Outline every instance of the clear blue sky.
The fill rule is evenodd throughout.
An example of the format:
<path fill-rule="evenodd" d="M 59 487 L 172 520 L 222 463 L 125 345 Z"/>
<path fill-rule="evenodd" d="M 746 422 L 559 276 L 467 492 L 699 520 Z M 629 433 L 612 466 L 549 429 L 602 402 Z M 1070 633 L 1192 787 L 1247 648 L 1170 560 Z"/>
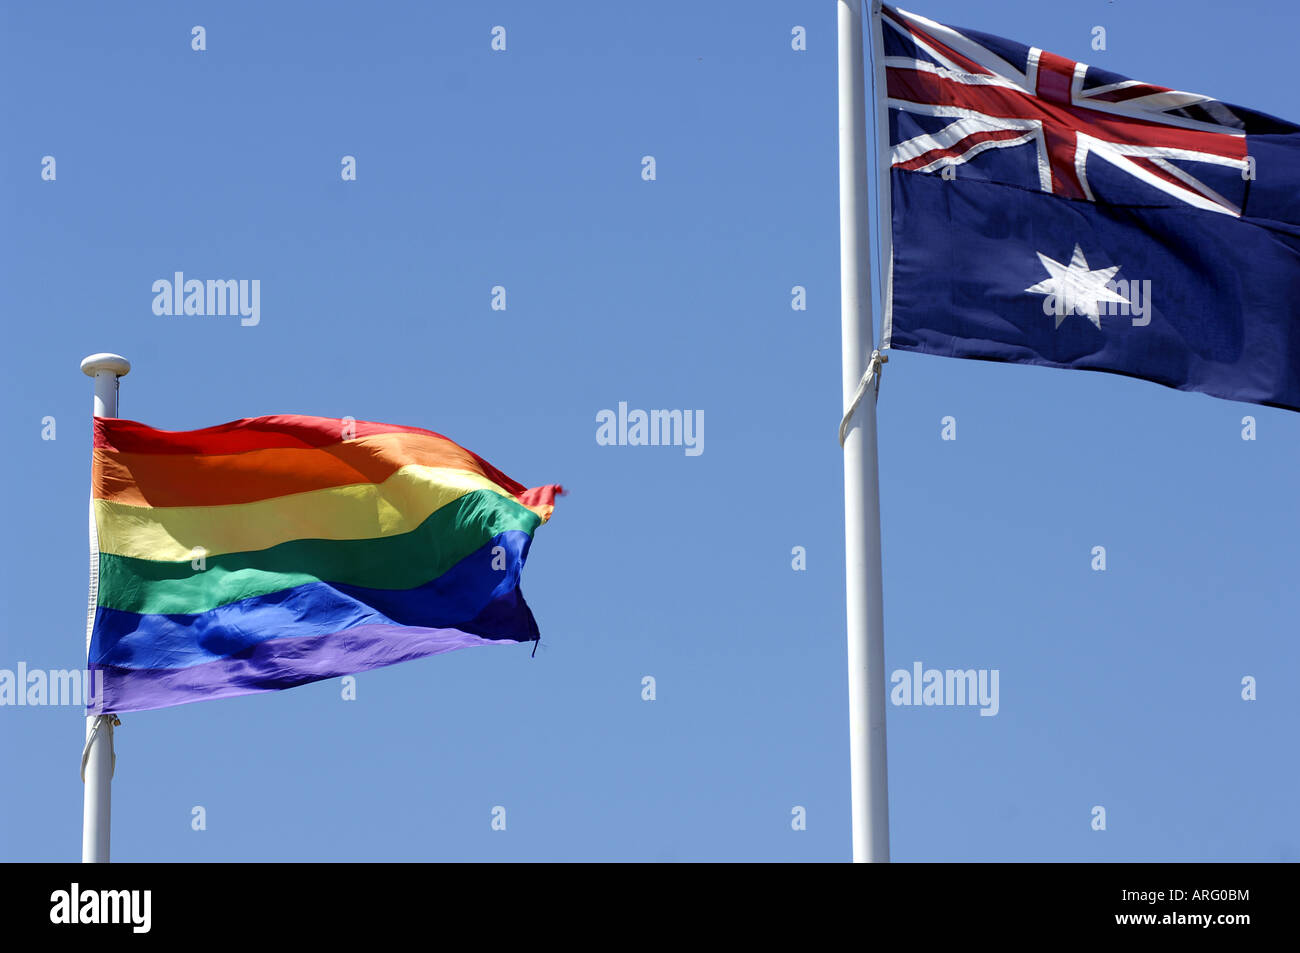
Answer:
<path fill-rule="evenodd" d="M 121 415 L 175 430 L 282 411 L 398 422 L 445 432 L 528 485 L 559 481 L 571 489 L 538 535 L 523 580 L 544 644 L 471 649 L 360 675 L 356 702 L 341 701 L 339 682 L 124 716 L 113 793 L 114 860 L 738 859 L 843 860 L 849 857 L 836 182 L 835 2 L 741 4 L 256 4 L 6 5 L 1 17 L 0 300 L 6 335 L 0 667 L 73 668 L 83 664 L 91 387 L 76 365 L 90 351 L 117 350 L 135 363 L 121 390 Z M 957 708 L 890 708 L 888 753 L 895 860 L 1298 860 L 1296 618 L 1298 416 L 1107 375 L 896 354 L 879 401 L 888 666 L 999 669 L 1000 714 Z M 1274 0 L 1148 4 L 927 1 L 917 13 L 1028 43 L 1146 80 L 1297 119 L 1293 65 L 1300 8 Z M 54 707 L 0 710 L 0 858 L 27 860 L 80 856 L 82 712 Z M 260 279 L 261 321 L 153 315 L 151 283 L 180 269 L 191 277 Z M 618 406 L 704 410 L 704 449 L 597 446 L 595 415 Z M 341 156 L 356 156 L 358 181 L 340 181 Z M 489 309 L 491 286 L 507 287 L 507 311 Z M 808 311 L 790 310 L 793 285 L 807 287 Z M 807 27 L 808 51 L 791 51 L 792 26 Z M 495 24 L 507 27 L 507 52 L 489 50 Z M 1092 26 L 1107 27 L 1108 50 L 1090 50 Z M 1107 547 L 1107 572 L 1089 569 L 1094 545 Z M 943 416 L 957 417 L 958 440 L 940 441 Z M 207 28 L 207 51 L 189 49 L 193 25 Z M 1257 441 L 1239 438 L 1244 414 L 1258 419 Z M 1258 679 L 1258 701 L 1240 699 L 1244 675 Z M 1107 808 L 1107 831 L 1090 829 L 1092 806 Z M 43 155 L 57 158 L 57 181 L 41 181 Z M 507 831 L 489 829 L 495 805 L 507 807 Z M 807 571 L 791 570 L 791 547 L 806 547 Z M 642 676 L 656 677 L 658 700 L 641 700 Z M 657 158 L 657 182 L 640 178 L 645 154 Z M 791 830 L 793 806 L 807 808 L 807 831 Z M 191 830 L 193 806 L 207 809 L 207 831 Z M 57 440 L 40 439 L 44 416 L 57 418 Z"/>

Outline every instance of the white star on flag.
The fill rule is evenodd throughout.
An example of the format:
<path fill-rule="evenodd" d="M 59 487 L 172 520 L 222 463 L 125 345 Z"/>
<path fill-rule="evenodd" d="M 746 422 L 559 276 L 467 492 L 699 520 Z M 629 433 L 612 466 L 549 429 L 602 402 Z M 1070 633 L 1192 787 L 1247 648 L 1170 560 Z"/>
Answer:
<path fill-rule="evenodd" d="M 1090 270 L 1080 245 L 1076 244 L 1071 261 L 1066 265 L 1056 261 L 1041 252 L 1036 253 L 1050 277 L 1026 289 L 1026 292 L 1048 295 L 1053 301 L 1056 325 L 1058 329 L 1066 316 L 1075 312 L 1085 316 L 1100 330 L 1100 301 L 1130 304 L 1129 300 L 1107 286 L 1121 266 Z"/>

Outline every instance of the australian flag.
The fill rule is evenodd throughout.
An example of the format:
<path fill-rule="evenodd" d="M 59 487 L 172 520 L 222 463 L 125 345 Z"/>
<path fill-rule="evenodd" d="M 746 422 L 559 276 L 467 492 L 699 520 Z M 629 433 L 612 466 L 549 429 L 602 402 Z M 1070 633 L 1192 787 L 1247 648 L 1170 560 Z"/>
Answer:
<path fill-rule="evenodd" d="M 939 355 L 1106 371 L 1226 398 L 1300 410 L 1300 126 L 1195 94 L 1136 81 L 1005 39 L 945 25 L 884 5 L 879 18 L 888 109 L 892 251 L 884 346 Z"/>

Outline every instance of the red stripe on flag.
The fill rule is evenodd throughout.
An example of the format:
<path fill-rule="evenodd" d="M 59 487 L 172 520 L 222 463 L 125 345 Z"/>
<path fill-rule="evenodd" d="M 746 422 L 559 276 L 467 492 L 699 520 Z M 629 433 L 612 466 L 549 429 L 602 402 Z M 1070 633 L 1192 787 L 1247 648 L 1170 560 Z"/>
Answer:
<path fill-rule="evenodd" d="M 902 162 L 894 163 L 894 167 L 909 171 L 924 167 L 943 157 L 957 157 L 963 155 L 982 142 L 1015 139 L 1026 134 L 1026 130 L 990 130 L 969 135 L 961 140 L 962 149 L 936 148 L 916 157 Z"/>

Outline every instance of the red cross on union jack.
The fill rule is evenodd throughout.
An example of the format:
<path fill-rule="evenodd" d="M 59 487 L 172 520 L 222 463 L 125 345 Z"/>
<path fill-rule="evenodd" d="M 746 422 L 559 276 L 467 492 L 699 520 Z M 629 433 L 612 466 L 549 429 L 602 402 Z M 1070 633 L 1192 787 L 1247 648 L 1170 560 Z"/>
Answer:
<path fill-rule="evenodd" d="M 936 132 L 917 135 L 892 145 L 892 166 L 927 173 L 966 163 L 986 150 L 1036 144 L 1039 185 L 1043 191 L 1071 199 L 1097 201 L 1088 176 L 1089 159 L 1102 160 L 1151 187 L 1195 207 L 1240 216 L 1240 206 L 1176 164 L 1179 160 L 1213 164 L 1243 170 L 1248 167 L 1246 134 L 1240 129 L 1187 115 L 1194 106 L 1210 117 L 1220 105 L 1210 98 L 1129 80 L 1085 87 L 1088 65 L 1030 47 L 1023 70 L 961 32 L 907 12 L 884 6 L 881 21 L 926 57 L 887 55 L 884 60 L 890 109 L 953 120 Z"/>

